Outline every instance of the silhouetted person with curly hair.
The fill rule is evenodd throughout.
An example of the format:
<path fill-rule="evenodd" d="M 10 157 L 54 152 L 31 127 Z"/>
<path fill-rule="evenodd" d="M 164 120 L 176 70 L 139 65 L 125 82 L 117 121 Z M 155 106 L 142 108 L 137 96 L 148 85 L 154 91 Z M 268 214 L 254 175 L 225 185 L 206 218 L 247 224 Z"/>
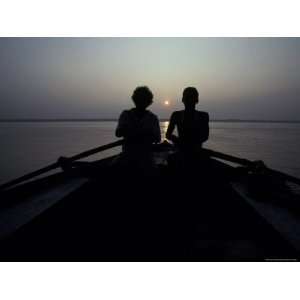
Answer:
<path fill-rule="evenodd" d="M 151 162 L 152 158 L 152 143 L 159 143 L 161 139 L 161 135 L 158 117 L 147 109 L 153 102 L 153 95 L 149 88 L 145 86 L 139 86 L 134 91 L 132 97 L 135 107 L 129 110 L 125 110 L 121 113 L 116 130 L 116 137 L 124 137 L 123 156 L 127 161 L 128 163 L 139 164 L 147 164 Z"/>

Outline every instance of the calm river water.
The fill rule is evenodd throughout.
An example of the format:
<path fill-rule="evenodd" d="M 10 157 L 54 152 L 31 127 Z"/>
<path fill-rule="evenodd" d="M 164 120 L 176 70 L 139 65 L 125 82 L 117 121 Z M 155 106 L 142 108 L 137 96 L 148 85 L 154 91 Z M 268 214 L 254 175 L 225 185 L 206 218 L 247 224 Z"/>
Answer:
<path fill-rule="evenodd" d="M 99 121 L 99 122 L 14 122 L 0 123 L 0 182 L 4 182 L 39 168 L 56 161 L 59 156 L 70 156 L 93 147 L 115 141 L 114 132 L 116 122 Z M 268 166 L 291 174 L 300 177 L 300 123 L 266 123 L 224 122 L 210 122 L 210 137 L 205 147 L 218 151 L 253 160 L 263 160 Z M 89 158 L 91 160 L 120 152 L 120 147 Z M 169 122 L 161 122 L 161 129 L 163 138 Z"/>

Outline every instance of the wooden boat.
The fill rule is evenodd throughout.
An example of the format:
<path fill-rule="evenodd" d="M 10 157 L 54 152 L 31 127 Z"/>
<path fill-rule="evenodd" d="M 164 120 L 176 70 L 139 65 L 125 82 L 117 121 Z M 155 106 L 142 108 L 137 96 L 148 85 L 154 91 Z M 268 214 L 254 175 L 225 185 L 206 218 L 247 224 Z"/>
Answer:
<path fill-rule="evenodd" d="M 136 166 L 121 167 L 114 162 L 121 156 L 114 156 L 90 163 L 70 163 L 61 161 L 52 165 L 52 167 L 62 166 L 64 170 L 48 176 L 23 183 L 20 181 L 33 177 L 28 176 L 12 182 L 20 184 L 7 189 L 8 185 L 2 186 L 0 208 L 0 259 L 6 261 L 180 261 L 250 261 L 273 260 L 298 260 L 300 251 L 300 194 L 296 187 L 300 179 L 268 169 L 261 163 L 254 163 L 210 150 L 203 150 L 198 160 L 182 158 L 169 143 L 155 146 L 154 152 L 155 168 L 146 171 Z M 76 159 L 110 147 L 104 147 L 75 156 Z M 40 170 L 32 175 L 42 174 Z M 112 146 L 120 145 L 119 141 Z M 245 166 L 234 166 L 233 163 Z M 224 163 L 225 159 L 231 163 Z"/>

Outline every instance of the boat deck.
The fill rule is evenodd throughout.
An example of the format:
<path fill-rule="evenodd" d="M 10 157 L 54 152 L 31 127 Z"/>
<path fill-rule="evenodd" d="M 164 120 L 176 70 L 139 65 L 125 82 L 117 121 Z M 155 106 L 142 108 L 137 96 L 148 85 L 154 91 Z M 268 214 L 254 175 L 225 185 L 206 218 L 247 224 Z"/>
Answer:
<path fill-rule="evenodd" d="M 190 171 L 177 173 L 164 167 L 151 174 L 144 175 L 136 170 L 116 172 L 109 169 L 103 170 L 87 183 L 55 204 L 49 209 L 21 228 L 4 242 L 1 251 L 1 257 L 9 260 L 110 261 L 245 261 L 271 259 L 282 259 L 295 257 L 296 253 L 293 247 L 269 224 L 237 193 L 230 186 L 227 176 L 231 176 L 231 168 L 214 160 L 214 165 L 209 172 L 205 170 Z"/>

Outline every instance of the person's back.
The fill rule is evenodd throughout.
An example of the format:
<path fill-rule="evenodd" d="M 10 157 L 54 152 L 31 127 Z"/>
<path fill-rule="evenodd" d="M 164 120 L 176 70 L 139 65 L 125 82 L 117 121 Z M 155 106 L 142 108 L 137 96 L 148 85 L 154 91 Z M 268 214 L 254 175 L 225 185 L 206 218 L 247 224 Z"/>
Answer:
<path fill-rule="evenodd" d="M 123 152 L 135 151 L 149 151 L 151 148 L 151 144 L 160 142 L 160 132 L 159 123 L 158 119 L 155 114 L 147 110 L 141 113 L 135 108 L 128 110 L 124 110 L 120 116 L 117 129 L 116 130 L 116 137 L 124 137 Z"/>
<path fill-rule="evenodd" d="M 137 87 L 132 95 L 132 99 L 136 107 L 129 110 L 126 110 L 121 113 L 116 130 L 116 137 L 124 137 L 123 154 L 130 162 L 145 160 L 145 162 L 150 159 L 151 161 L 152 153 L 152 144 L 160 142 L 161 136 L 159 122 L 157 116 L 147 109 L 146 108 L 152 104 L 153 94 L 147 87 Z"/>
<path fill-rule="evenodd" d="M 209 116 L 207 112 L 198 111 L 194 108 L 198 102 L 198 92 L 195 88 L 189 87 L 184 90 L 182 100 L 185 106 L 185 110 L 179 111 L 174 112 L 171 116 L 168 128 L 166 134 L 166 138 L 170 140 L 177 145 L 178 145 L 181 150 L 193 150 L 200 149 L 203 143 L 208 140 L 209 134 Z M 173 132 L 177 127 L 178 136 L 174 135 Z"/>

